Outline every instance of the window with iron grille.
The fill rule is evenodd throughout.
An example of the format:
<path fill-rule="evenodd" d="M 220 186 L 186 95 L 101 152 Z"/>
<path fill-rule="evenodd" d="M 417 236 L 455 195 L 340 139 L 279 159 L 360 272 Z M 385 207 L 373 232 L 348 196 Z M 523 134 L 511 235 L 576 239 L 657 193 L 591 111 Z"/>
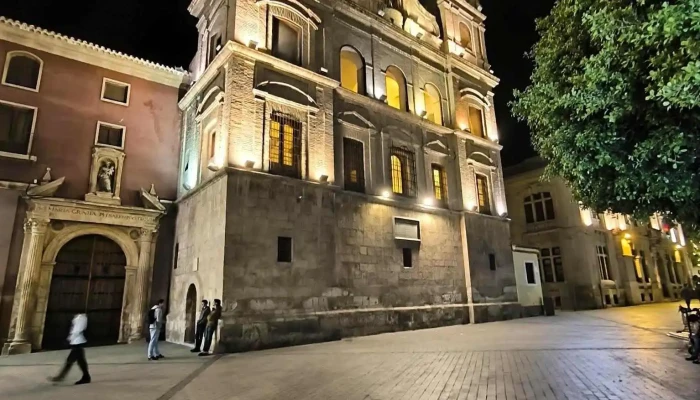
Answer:
<path fill-rule="evenodd" d="M 411 197 L 415 197 L 416 193 L 416 180 L 415 155 L 412 151 L 398 147 L 391 147 L 392 191 L 396 194 Z"/>
<path fill-rule="evenodd" d="M 599 245 L 600 246 L 596 246 L 598 262 L 601 276 L 601 280 L 611 280 L 609 268 L 610 262 L 608 253 L 607 246 L 603 246 Z"/>
<path fill-rule="evenodd" d="M 437 164 L 432 164 L 432 176 L 434 192 L 435 199 L 439 202 L 443 204 L 447 202 L 447 183 L 445 169 L 441 166 Z"/>
<path fill-rule="evenodd" d="M 490 197 L 488 182 L 488 178 L 483 175 L 477 174 L 476 177 L 478 209 L 479 213 L 486 214 L 491 214 Z"/>
<path fill-rule="evenodd" d="M 545 248 L 540 250 L 542 268 L 544 277 L 544 281 L 549 283 L 556 282 L 565 282 L 565 279 L 561 257 L 561 252 L 559 247 L 554 247 L 552 248 Z"/>
<path fill-rule="evenodd" d="M 269 135 L 270 139 L 269 150 L 269 173 L 297 178 L 301 178 L 301 138 L 302 122 L 280 113 L 273 113 L 270 118 L 270 122 Z"/>
<path fill-rule="evenodd" d="M 343 142 L 344 170 L 345 189 L 362 193 L 365 192 L 364 159 L 363 146 L 362 142 L 344 137 Z"/>

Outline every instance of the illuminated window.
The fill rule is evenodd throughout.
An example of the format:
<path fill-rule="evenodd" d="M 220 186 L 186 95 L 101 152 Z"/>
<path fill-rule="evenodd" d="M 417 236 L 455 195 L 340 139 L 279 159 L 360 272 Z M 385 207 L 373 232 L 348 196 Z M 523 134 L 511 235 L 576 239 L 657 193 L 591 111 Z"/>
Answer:
<path fill-rule="evenodd" d="M 470 130 L 472 134 L 478 137 L 486 138 L 484 127 L 484 122 L 483 111 L 482 109 L 472 105 L 469 105 L 469 120 Z"/>
<path fill-rule="evenodd" d="M 527 196 L 524 200 L 524 208 L 526 220 L 526 223 L 530 223 L 541 222 L 555 219 L 555 215 L 552 197 L 550 192 L 542 192 L 538 193 L 535 193 L 530 196 Z"/>
<path fill-rule="evenodd" d="M 392 191 L 397 194 L 411 197 L 415 196 L 416 185 L 415 156 L 413 152 L 397 147 L 391 147 L 391 154 L 392 182 Z"/>
<path fill-rule="evenodd" d="M 345 189 L 348 190 L 364 193 L 365 189 L 364 168 L 364 163 L 363 144 L 359 141 L 347 138 L 343 138 L 344 175 L 345 183 Z"/>
<path fill-rule="evenodd" d="M 0 152 L 28 155 L 30 150 L 32 137 L 34 130 L 34 123 L 36 116 L 36 109 L 34 108 L 0 102 Z"/>
<path fill-rule="evenodd" d="M 490 195 L 488 183 L 488 178 L 485 176 L 477 173 L 476 177 L 477 199 L 478 211 L 483 214 L 491 214 Z"/>
<path fill-rule="evenodd" d="M 446 175 L 445 171 L 443 167 L 437 164 L 432 164 L 432 173 L 434 192 L 435 199 L 441 202 L 447 202 L 447 186 Z"/>
<path fill-rule="evenodd" d="M 648 267 L 646 260 L 645 253 L 643 250 L 639 250 L 637 257 L 641 265 L 642 273 L 643 271 L 643 281 L 648 283 L 651 282 L 650 275 Z"/>
<path fill-rule="evenodd" d="M 402 72 L 396 66 L 390 66 L 386 71 L 386 90 L 387 104 L 392 107 L 400 110 L 407 111 L 408 109 L 407 105 L 406 82 L 405 78 Z"/>
<path fill-rule="evenodd" d="M 3 84 L 38 92 L 39 88 L 43 66 L 43 61 L 32 54 L 24 52 L 8 52 L 2 79 Z"/>
<path fill-rule="evenodd" d="M 274 174 L 283 175 L 296 178 L 301 178 L 301 122 L 282 114 L 275 113 L 271 116 L 270 123 L 270 145 L 269 149 L 270 155 L 270 172 Z"/>
<path fill-rule="evenodd" d="M 607 246 L 602 246 L 598 245 L 600 246 L 596 246 L 597 257 L 601 276 L 601 280 L 611 280 L 611 277 L 609 267 L 610 264 Z"/>
<path fill-rule="evenodd" d="M 300 37 L 300 31 L 298 27 L 287 21 L 273 17 L 272 26 L 273 24 L 272 55 L 293 64 L 299 65 L 301 64 Z"/>
<path fill-rule="evenodd" d="M 637 282 L 643 282 L 643 271 L 641 261 L 639 257 L 635 257 L 634 259 L 634 263 L 635 275 Z"/>
<path fill-rule="evenodd" d="M 622 255 L 625 256 L 634 256 L 631 243 L 630 240 L 626 239 L 627 238 L 622 238 L 621 241 Z"/>
<path fill-rule="evenodd" d="M 674 252 L 674 258 L 676 263 L 682 263 L 682 257 L 681 253 L 677 248 Z"/>
<path fill-rule="evenodd" d="M 558 282 L 565 282 L 565 279 L 561 257 L 561 252 L 559 247 L 554 247 L 552 248 L 545 248 L 540 250 L 541 262 L 544 277 L 544 281 L 549 283 Z"/>
<path fill-rule="evenodd" d="M 436 124 L 441 125 L 443 124 L 441 105 L 441 99 L 440 94 L 436 87 L 431 84 L 427 84 L 424 91 L 424 99 L 426 115 L 426 119 Z"/>
<path fill-rule="evenodd" d="M 474 51 L 473 50 L 472 38 L 471 31 L 468 26 L 464 23 L 460 23 L 459 25 L 460 39 L 460 43 L 463 48 Z"/>
<path fill-rule="evenodd" d="M 358 52 L 351 47 L 345 46 L 340 50 L 340 76 L 341 86 L 356 93 L 365 94 L 364 71 L 364 61 Z"/>

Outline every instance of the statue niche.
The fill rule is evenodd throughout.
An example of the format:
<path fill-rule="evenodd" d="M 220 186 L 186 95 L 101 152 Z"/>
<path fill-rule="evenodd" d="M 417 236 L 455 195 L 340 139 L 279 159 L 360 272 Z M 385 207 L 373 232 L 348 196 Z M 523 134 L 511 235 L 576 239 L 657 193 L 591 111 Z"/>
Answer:
<path fill-rule="evenodd" d="M 90 178 L 89 192 L 85 196 L 85 201 L 108 204 L 121 205 L 120 193 L 121 179 L 125 152 L 112 148 L 96 146 L 93 149 Z"/>

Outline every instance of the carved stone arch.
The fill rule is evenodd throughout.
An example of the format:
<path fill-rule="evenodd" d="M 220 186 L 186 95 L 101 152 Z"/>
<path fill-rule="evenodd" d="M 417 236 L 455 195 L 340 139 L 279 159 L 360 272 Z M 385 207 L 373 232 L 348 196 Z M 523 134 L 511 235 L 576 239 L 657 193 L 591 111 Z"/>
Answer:
<path fill-rule="evenodd" d="M 257 0 L 255 5 L 266 5 L 270 8 L 276 10 L 275 14 L 292 22 L 300 26 L 307 25 L 317 31 L 322 20 L 313 11 L 296 0 L 287 0 L 283 1 L 273 0 Z"/>
<path fill-rule="evenodd" d="M 358 120 L 364 124 L 363 128 L 371 129 L 376 130 L 376 126 L 373 123 L 356 111 L 343 111 L 338 114 L 338 118 L 342 123 L 346 123 L 356 125 L 348 119 L 343 117 L 351 117 Z"/>
<path fill-rule="evenodd" d="M 318 107 L 316 101 L 308 94 L 295 86 L 288 83 L 275 81 L 264 81 L 257 85 L 255 89 L 265 92 L 274 96 L 282 98 L 307 106 L 316 108 Z M 292 93 L 284 93 L 288 91 Z"/>
<path fill-rule="evenodd" d="M 137 266 L 139 263 L 139 251 L 136 245 L 126 232 L 118 228 L 107 226 L 78 224 L 66 228 L 47 245 L 43 253 L 43 263 L 54 263 L 58 253 L 65 244 L 78 237 L 88 235 L 98 235 L 106 237 L 112 240 L 120 246 L 126 257 L 127 266 Z"/>
<path fill-rule="evenodd" d="M 219 102 L 223 101 L 224 93 L 222 89 L 218 86 L 214 86 L 205 94 L 197 109 L 197 115 L 201 114 L 205 110 L 214 102 L 219 101 Z"/>
<path fill-rule="evenodd" d="M 449 155 L 450 153 L 449 147 L 439 140 L 434 140 L 425 144 L 424 146 L 426 153 L 427 151 L 436 152 L 440 152 L 430 148 L 432 146 L 440 148 L 444 153 L 445 155 Z"/>
<path fill-rule="evenodd" d="M 486 108 L 490 108 L 492 105 L 488 98 L 475 89 L 470 88 L 460 89 L 461 98 L 470 100 Z"/>

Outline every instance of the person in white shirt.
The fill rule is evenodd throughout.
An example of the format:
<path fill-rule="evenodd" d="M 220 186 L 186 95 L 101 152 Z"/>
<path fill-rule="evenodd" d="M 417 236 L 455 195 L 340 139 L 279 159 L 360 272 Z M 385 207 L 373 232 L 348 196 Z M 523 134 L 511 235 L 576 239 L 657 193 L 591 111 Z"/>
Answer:
<path fill-rule="evenodd" d="M 63 381 L 65 377 L 70 370 L 73 364 L 77 361 L 83 375 L 81 379 L 74 384 L 78 385 L 91 383 L 91 377 L 88 370 L 88 365 L 85 358 L 84 346 L 87 341 L 84 335 L 84 333 L 87 328 L 87 316 L 84 314 L 76 314 L 72 320 L 71 329 L 68 338 L 71 349 L 64 366 L 57 376 L 50 378 L 50 381 L 55 382 Z"/>
<path fill-rule="evenodd" d="M 148 360 L 155 361 L 165 357 L 159 352 L 158 341 L 164 322 L 164 317 L 163 308 L 164 300 L 160 299 L 157 305 L 153 306 L 149 313 L 149 329 L 150 337 L 147 352 Z"/>

